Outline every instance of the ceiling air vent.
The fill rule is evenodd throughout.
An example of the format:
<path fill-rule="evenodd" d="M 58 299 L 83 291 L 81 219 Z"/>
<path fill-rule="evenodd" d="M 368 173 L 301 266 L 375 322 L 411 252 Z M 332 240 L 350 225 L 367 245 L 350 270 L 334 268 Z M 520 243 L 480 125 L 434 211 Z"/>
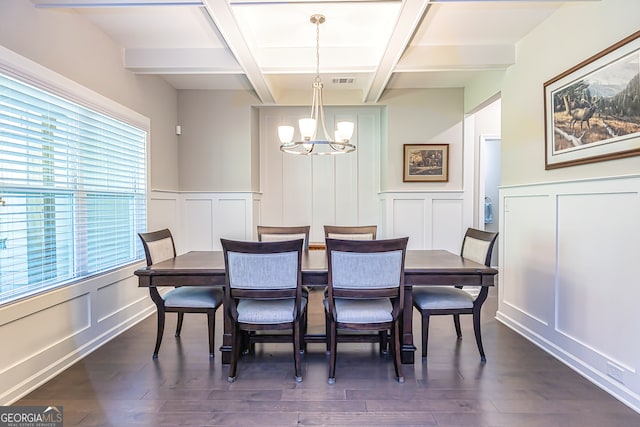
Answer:
<path fill-rule="evenodd" d="M 355 78 L 349 77 L 336 77 L 332 78 L 332 83 L 336 85 L 354 84 L 355 80 Z"/>

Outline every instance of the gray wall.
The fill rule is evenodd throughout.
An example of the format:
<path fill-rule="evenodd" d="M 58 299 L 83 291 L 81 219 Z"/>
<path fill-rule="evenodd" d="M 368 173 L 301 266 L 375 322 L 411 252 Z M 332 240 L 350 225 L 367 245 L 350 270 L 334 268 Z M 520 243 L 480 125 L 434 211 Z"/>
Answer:
<path fill-rule="evenodd" d="M 192 90 L 181 90 L 178 95 L 179 122 L 182 128 L 182 133 L 179 138 L 179 157 L 180 191 L 258 191 L 259 163 L 259 145 L 257 141 L 257 131 L 258 114 L 251 106 L 260 102 L 253 92 L 241 91 L 209 90 L 202 91 Z"/>

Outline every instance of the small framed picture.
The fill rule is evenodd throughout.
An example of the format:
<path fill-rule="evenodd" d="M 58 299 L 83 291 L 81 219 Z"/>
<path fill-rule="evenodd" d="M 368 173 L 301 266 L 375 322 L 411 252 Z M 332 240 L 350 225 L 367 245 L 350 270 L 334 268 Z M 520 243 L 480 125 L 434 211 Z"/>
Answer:
<path fill-rule="evenodd" d="M 449 144 L 405 144 L 403 160 L 404 164 L 403 171 L 403 182 L 448 182 Z"/>

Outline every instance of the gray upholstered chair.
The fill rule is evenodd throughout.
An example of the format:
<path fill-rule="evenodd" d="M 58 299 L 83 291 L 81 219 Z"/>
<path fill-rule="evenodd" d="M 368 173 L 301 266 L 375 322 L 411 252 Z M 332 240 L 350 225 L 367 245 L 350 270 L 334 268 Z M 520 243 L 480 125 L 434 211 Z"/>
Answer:
<path fill-rule="evenodd" d="M 325 239 L 329 238 L 347 240 L 375 240 L 377 232 L 377 225 L 355 226 L 345 226 L 325 225 L 324 227 Z M 387 352 L 388 336 L 388 331 L 380 331 L 379 335 L 380 353 L 385 355 Z M 326 348 L 328 353 L 330 350 L 330 344 L 327 339 Z M 325 327 L 327 331 L 329 327 L 328 322 L 327 318 Z"/>
<path fill-rule="evenodd" d="M 157 358 L 163 335 L 165 322 L 165 313 L 174 312 L 178 314 L 175 336 L 179 338 L 185 313 L 206 313 L 208 322 L 209 344 L 209 357 L 214 358 L 215 312 L 222 303 L 223 299 L 223 292 L 221 288 L 212 287 L 186 286 L 180 287 L 181 283 L 176 283 L 175 288 L 161 296 L 156 287 L 149 287 L 150 295 L 157 308 L 157 333 L 156 342 L 152 358 Z M 167 229 L 139 234 L 145 251 L 147 266 L 176 257 L 175 246 L 171 232 Z"/>
<path fill-rule="evenodd" d="M 328 321 L 328 338 L 330 351 L 329 384 L 335 383 L 335 377 L 338 331 L 344 330 L 353 331 L 384 331 L 391 330 L 391 349 L 393 356 L 395 372 L 399 382 L 404 382 L 400 356 L 399 324 L 403 306 L 404 294 L 404 262 L 408 237 L 395 239 L 366 241 L 326 239 L 328 262 L 328 291 L 324 303 Z"/>
<path fill-rule="evenodd" d="M 303 248 L 304 252 L 309 250 L 309 240 L 310 226 L 261 226 L 257 226 L 258 240 L 266 242 L 273 241 L 279 241 L 300 239 L 304 239 Z"/>
<path fill-rule="evenodd" d="M 309 242 L 310 226 L 259 226 L 257 228 L 258 240 L 265 242 L 283 241 L 288 240 L 303 239 L 303 251 L 308 252 L 309 248 Z M 302 336 L 306 335 L 308 319 L 305 310 L 302 320 Z M 310 290 L 306 285 L 303 289 L 303 298 L 308 299 Z M 300 348 L 303 353 L 306 349 L 306 342 L 303 340 Z"/>
<path fill-rule="evenodd" d="M 421 286 L 413 288 L 413 306 L 421 313 L 422 323 L 422 357 L 427 358 L 429 319 L 430 315 L 453 315 L 454 323 L 458 339 L 462 338 L 460 323 L 460 314 L 472 314 L 474 330 L 477 345 L 482 361 L 487 361 L 482 343 L 480 322 L 481 308 L 488 295 L 488 287 L 472 288 L 460 286 L 455 287 L 443 286 Z M 489 266 L 493 249 L 498 233 L 490 232 L 469 228 L 464 237 L 461 250 L 461 257 Z"/>
<path fill-rule="evenodd" d="M 232 323 L 232 338 L 233 346 L 228 379 L 230 383 L 236 380 L 237 364 L 241 353 L 242 341 L 241 332 L 271 331 L 292 330 L 291 339 L 293 344 L 295 376 L 297 382 L 303 381 L 300 366 L 300 353 L 302 333 L 301 320 L 306 309 L 306 299 L 302 298 L 302 279 L 301 268 L 303 245 L 303 239 L 275 242 L 249 242 L 221 239 L 224 254 L 226 275 L 224 303 L 227 314 Z"/>
<path fill-rule="evenodd" d="M 334 226 L 324 225 L 325 239 L 329 238 L 347 240 L 376 240 L 377 227 L 376 225 L 366 226 Z"/>

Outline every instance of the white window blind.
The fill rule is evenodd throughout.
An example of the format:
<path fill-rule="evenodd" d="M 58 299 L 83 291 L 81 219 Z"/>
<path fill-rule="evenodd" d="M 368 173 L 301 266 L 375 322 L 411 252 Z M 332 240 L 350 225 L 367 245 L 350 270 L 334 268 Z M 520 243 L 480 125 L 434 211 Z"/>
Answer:
<path fill-rule="evenodd" d="M 95 110 L 0 72 L 0 209 L 0 303 L 64 284 L 136 261 L 145 256 L 136 234 L 146 229 L 146 148 L 147 132 L 122 120 Z"/>

